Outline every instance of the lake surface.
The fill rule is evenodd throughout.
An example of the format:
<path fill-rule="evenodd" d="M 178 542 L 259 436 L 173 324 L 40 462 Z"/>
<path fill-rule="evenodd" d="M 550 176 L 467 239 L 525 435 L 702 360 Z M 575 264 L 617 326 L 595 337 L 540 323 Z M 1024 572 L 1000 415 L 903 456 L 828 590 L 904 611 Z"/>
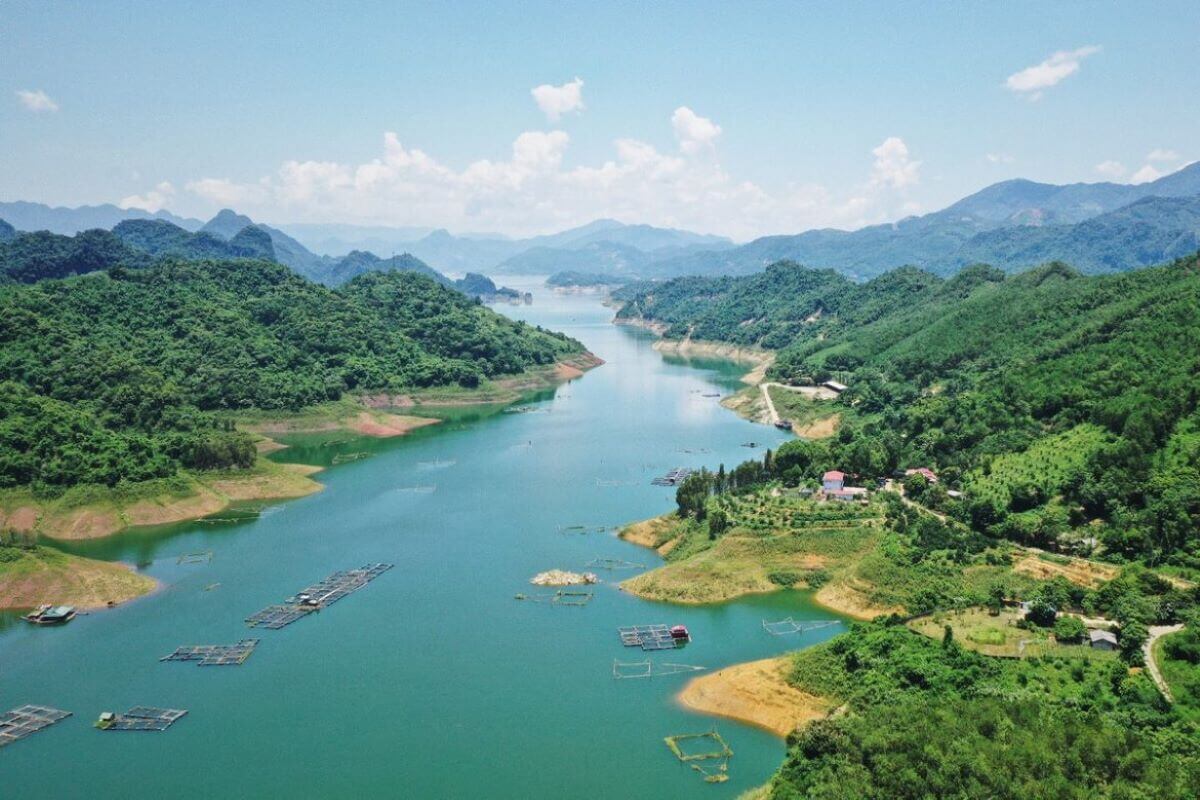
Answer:
<path fill-rule="evenodd" d="M 723 362 L 663 358 L 644 332 L 610 325 L 611 312 L 592 297 L 557 297 L 535 285 L 535 305 L 501 312 L 574 335 L 608 363 L 534 400 L 531 413 L 458 412 L 445 422 L 399 439 L 328 441 L 334 436 L 305 437 L 276 458 L 329 465 L 337 454 L 370 454 L 322 472 L 323 493 L 269 507 L 249 519 L 138 530 L 70 548 L 84 555 L 128 561 L 164 583 L 162 591 L 112 611 L 89 614 L 60 629 L 0 623 L 0 711 L 30 702 L 70 710 L 76 716 L 0 751 L 0 795 L 6 798 L 214 797 L 631 798 L 731 797 L 766 780 L 781 762 L 785 745 L 767 732 L 682 710 L 673 701 L 686 676 L 614 681 L 613 660 L 642 661 L 642 652 L 620 647 L 618 625 L 686 623 L 695 640 L 685 649 L 648 658 L 717 668 L 814 643 L 839 632 L 841 625 L 796 637 L 773 637 L 761 628 L 763 619 L 834 617 L 795 591 L 712 606 L 680 607 L 642 601 L 617 590 L 616 581 L 632 572 L 604 573 L 590 605 L 573 608 L 513 599 L 516 593 L 537 594 L 528 578 L 548 568 L 582 569 L 594 557 L 658 564 L 654 554 L 602 532 L 572 533 L 573 526 L 610 527 L 671 510 L 674 490 L 649 482 L 674 466 L 731 465 L 764 452 L 740 446 L 750 440 L 774 447 L 786 437 L 774 429 L 742 421 L 706 393 L 735 391 L 743 368 Z M 379 560 L 396 567 L 348 598 L 283 630 L 248 630 L 242 619 L 335 571 Z M 668 752 L 662 737 L 715 726 L 735 751 L 726 784 L 709 786 Z M 189 714 L 166 733 L 102 733 L 91 728 L 98 713 L 142 704 L 188 709 Z M 233 643 L 248 636 L 263 642 L 241 667 L 202 667 L 157 661 L 180 645 Z M 211 563 L 178 564 L 180 554 L 212 550 Z"/>

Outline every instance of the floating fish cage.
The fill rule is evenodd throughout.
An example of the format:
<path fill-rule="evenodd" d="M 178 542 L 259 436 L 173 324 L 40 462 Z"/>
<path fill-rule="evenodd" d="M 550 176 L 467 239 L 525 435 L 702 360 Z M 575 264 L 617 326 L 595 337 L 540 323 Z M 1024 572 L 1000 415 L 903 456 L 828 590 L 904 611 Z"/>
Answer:
<path fill-rule="evenodd" d="M 38 705 L 25 705 L 0 714 L 0 747 L 16 742 L 71 716 L 71 712 Z"/>
<path fill-rule="evenodd" d="M 246 661 L 259 643 L 260 639 L 245 639 L 233 645 L 220 645 L 186 646 L 177 648 L 174 652 L 161 658 L 160 661 L 195 661 L 200 666 L 223 666 L 240 665 Z"/>
<path fill-rule="evenodd" d="M 618 559 L 602 558 L 595 558 L 587 562 L 586 566 L 591 568 L 608 570 L 612 571 L 626 569 L 642 569 L 646 566 L 641 563 Z"/>
<path fill-rule="evenodd" d="M 595 595 L 592 591 L 560 589 L 554 592 L 542 593 L 517 593 L 513 599 L 536 602 L 542 602 L 565 606 L 584 606 L 590 603 Z"/>
<path fill-rule="evenodd" d="M 95 724 L 98 729 L 109 731 L 164 731 L 188 713 L 187 710 L 162 708 L 143 706 L 135 706 L 123 714 L 103 713 Z"/>
<path fill-rule="evenodd" d="M 631 626 L 617 628 L 623 647 L 639 647 L 645 651 L 653 651 L 674 649 L 690 641 L 690 635 L 682 625 L 673 627 L 663 624 Z"/>
<path fill-rule="evenodd" d="M 834 620 L 804 620 L 798 621 L 789 617 L 782 620 L 772 622 L 766 620 L 762 620 L 762 628 L 772 635 L 778 636 L 800 634 L 810 631 L 838 625 L 840 621 Z"/>
<path fill-rule="evenodd" d="M 706 667 L 695 665 L 682 664 L 663 662 L 659 663 L 649 660 L 637 662 L 622 662 L 618 660 L 613 660 L 612 675 L 614 679 L 627 679 L 660 677 L 704 671 Z"/>
<path fill-rule="evenodd" d="M 650 482 L 654 485 L 663 486 L 676 486 L 682 483 L 688 477 L 695 471 L 688 468 L 677 468 L 670 471 L 661 477 L 655 478 Z"/>
<path fill-rule="evenodd" d="M 664 742 L 680 762 L 689 766 L 704 777 L 705 782 L 720 783 L 728 780 L 728 762 L 734 752 L 715 729 L 708 732 L 693 734 L 683 734 L 665 737 Z"/>
<path fill-rule="evenodd" d="M 353 570 L 337 571 L 318 583 L 308 587 L 281 604 L 270 606 L 246 618 L 245 622 L 250 627 L 263 627 L 269 629 L 280 629 L 309 614 L 332 604 L 365 586 L 384 572 L 392 568 L 393 564 L 375 563 Z"/>

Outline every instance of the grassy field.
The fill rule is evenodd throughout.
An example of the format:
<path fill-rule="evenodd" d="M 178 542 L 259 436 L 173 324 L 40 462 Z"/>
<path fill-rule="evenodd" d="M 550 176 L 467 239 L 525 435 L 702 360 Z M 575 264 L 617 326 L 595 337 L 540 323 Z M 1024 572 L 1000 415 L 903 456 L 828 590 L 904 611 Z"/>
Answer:
<path fill-rule="evenodd" d="M 767 390 L 780 417 L 791 422 L 796 433 L 807 438 L 824 438 L 834 434 L 848 409 L 827 399 L 815 399 L 804 393 L 793 391 L 777 386 L 770 386 Z"/>
<path fill-rule="evenodd" d="M 52 548 L 40 546 L 33 548 L 0 547 L 0 608 L 34 608 L 44 603 L 73 605 L 80 608 L 102 608 L 109 603 L 118 604 L 150 592 L 156 585 L 153 579 L 139 574 L 123 564 L 104 562 L 66 554 Z"/>
<path fill-rule="evenodd" d="M 1195 721 L 1200 722 L 1200 666 L 1182 660 L 1169 658 L 1164 648 L 1169 640 L 1181 634 L 1177 633 L 1161 638 L 1154 643 L 1154 656 L 1164 679 L 1170 688 L 1176 706 L 1182 714 Z"/>
<path fill-rule="evenodd" d="M 179 474 L 172 477 L 125 486 L 77 486 L 56 497 L 47 498 L 36 496 L 26 489 L 0 490 L 0 527 L 31 532 L 52 538 L 67 539 L 93 538 L 110 535 L 126 527 L 162 524 L 203 517 L 221 510 L 234 500 L 281 499 L 303 496 L 321 490 L 321 485 L 309 477 L 317 468 L 300 465 L 279 464 L 260 457 L 252 469 Z"/>
<path fill-rule="evenodd" d="M 886 527 L 887 503 L 876 497 L 868 506 L 818 502 L 789 491 L 772 489 L 741 495 L 721 495 L 714 503 L 730 520 L 729 530 L 714 539 L 710 537 L 707 525 L 669 515 L 626 528 L 621 537 L 657 550 L 669 562 L 664 566 L 623 582 L 624 589 L 649 599 L 695 603 L 723 601 L 746 594 L 768 592 L 783 587 L 819 589 L 816 600 L 835 610 L 864 619 L 891 613 L 907 614 L 934 608 L 981 604 L 994 584 L 1003 583 L 1009 596 L 1028 597 L 1044 578 L 1012 567 L 1023 562 L 1024 554 L 1009 545 L 1000 545 L 960 563 L 944 553 L 918 557 L 900 536 Z"/>
<path fill-rule="evenodd" d="M 786 587 L 820 587 L 832 573 L 874 547 L 881 534 L 877 509 L 834 507 L 801 499 L 756 494 L 752 498 L 724 497 L 721 503 L 732 523 L 731 529 L 715 540 L 710 538 L 706 525 L 669 516 L 625 528 L 621 537 L 660 550 L 668 564 L 623 582 L 622 588 L 651 599 L 690 603 L 717 602 L 747 594 L 767 592 Z"/>
<path fill-rule="evenodd" d="M 1116 655 L 1113 651 L 1095 650 L 1084 644 L 1060 644 L 1054 641 L 1048 630 L 1040 628 L 1025 630 L 1015 626 L 1021 614 L 1013 609 L 1003 609 L 999 615 L 993 616 L 986 608 L 972 607 L 960 610 L 939 612 L 910 621 L 907 626 L 912 630 L 933 639 L 942 640 L 946 624 L 952 627 L 954 639 L 963 647 L 989 656 L 1013 658 L 1048 657 L 1078 658 L 1093 661 L 1116 661 Z"/>

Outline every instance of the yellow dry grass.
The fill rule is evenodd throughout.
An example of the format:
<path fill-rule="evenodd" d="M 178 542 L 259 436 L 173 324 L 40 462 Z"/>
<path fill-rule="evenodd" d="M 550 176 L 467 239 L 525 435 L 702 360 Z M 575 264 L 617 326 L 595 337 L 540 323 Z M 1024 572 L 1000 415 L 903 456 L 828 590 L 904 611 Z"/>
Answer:
<path fill-rule="evenodd" d="M 137 573 L 130 567 L 124 564 L 99 561 L 66 554 L 45 546 L 32 551 L 22 551 L 18 560 L 0 563 L 0 608 L 35 608 L 41 604 L 72 605 L 82 609 L 102 608 L 110 604 L 119 604 L 152 591 L 157 584 L 153 579 Z"/>
<path fill-rule="evenodd" d="M 829 699 L 806 693 L 789 684 L 787 678 L 791 663 L 790 655 L 735 665 L 694 679 L 687 684 L 677 698 L 683 706 L 696 711 L 735 720 L 761 728 L 784 738 L 798 726 L 827 715 L 837 705 Z"/>

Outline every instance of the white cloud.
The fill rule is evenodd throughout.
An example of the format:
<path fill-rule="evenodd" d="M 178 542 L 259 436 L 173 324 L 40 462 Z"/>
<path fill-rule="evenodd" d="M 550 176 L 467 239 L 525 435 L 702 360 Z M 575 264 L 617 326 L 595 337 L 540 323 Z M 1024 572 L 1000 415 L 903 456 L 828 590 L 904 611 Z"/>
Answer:
<path fill-rule="evenodd" d="M 140 195 L 130 195 L 120 200 L 118 204 L 120 208 L 125 209 L 137 208 L 153 213 L 163 209 L 175 194 L 175 188 L 170 182 L 164 181 L 158 184 L 152 189 Z"/>
<path fill-rule="evenodd" d="M 273 174 L 246 183 L 220 178 L 202 178 L 185 184 L 196 214 L 212 213 L 217 207 L 230 206 L 264 221 L 323 222 L 444 227 L 454 230 L 497 230 L 514 236 L 542 233 L 609 217 L 626 221 L 711 231 L 746 240 L 766 233 L 795 232 L 815 227 L 854 227 L 893 219 L 918 210 L 904 193 L 919 181 L 919 165 L 900 138 L 888 138 L 863 159 L 863 180 L 852 190 L 839 195 L 811 182 L 791 184 L 772 190 L 730 175 L 719 162 L 717 143 L 722 132 L 719 125 L 681 106 L 670 119 L 677 146 L 665 151 L 630 136 L 614 140 L 611 155 L 596 164 L 569 164 L 571 137 L 562 130 L 526 131 L 515 138 L 506 158 L 478 160 L 456 169 L 419 149 L 403 144 L 395 132 L 384 133 L 380 155 L 361 164 L 307 160 L 286 160 Z"/>
<path fill-rule="evenodd" d="M 1142 167 L 1134 173 L 1130 178 L 1130 183 L 1134 184 L 1138 184 L 1150 182 L 1162 177 L 1166 174 L 1149 164 Z"/>
<path fill-rule="evenodd" d="M 564 115 L 571 112 L 580 112 L 585 108 L 582 97 L 583 79 L 577 78 L 560 86 L 555 86 L 548 84 L 539 85 L 530 91 L 539 108 L 551 122 L 557 121 Z"/>
<path fill-rule="evenodd" d="M 1005 153 L 989 153 L 985 155 L 985 159 L 990 163 L 995 164 L 1009 164 L 1014 163 L 1015 159 L 1012 155 Z"/>
<path fill-rule="evenodd" d="M 899 189 L 919 183 L 919 170 L 921 162 L 911 160 L 907 146 L 903 140 L 898 137 L 889 137 L 871 152 L 875 157 L 871 179 L 873 184 Z"/>
<path fill-rule="evenodd" d="M 185 189 L 190 192 L 223 208 L 263 202 L 269 194 L 263 185 L 241 185 L 227 179 L 219 178 L 207 178 L 199 180 L 191 181 L 185 184 Z"/>
<path fill-rule="evenodd" d="M 1101 47 L 1092 45 L 1069 51 L 1058 51 L 1042 62 L 1019 71 L 1009 76 L 1006 81 L 1007 88 L 1034 100 L 1040 99 L 1042 91 L 1055 85 L 1079 70 L 1082 60 L 1101 51 Z"/>
<path fill-rule="evenodd" d="M 27 109 L 34 112 L 55 112 L 59 110 L 59 105 L 42 90 L 37 90 L 17 90 L 16 93 L 22 105 Z"/>
<path fill-rule="evenodd" d="M 1179 154 L 1175 151 L 1168 149 L 1156 148 L 1146 155 L 1146 160 L 1150 162 L 1175 162 L 1180 160 Z"/>
<path fill-rule="evenodd" d="M 680 143 L 681 149 L 689 153 L 696 153 L 715 146 L 715 141 L 722 131 L 721 127 L 709 119 L 698 115 L 692 110 L 684 105 L 674 111 L 671 121 L 676 136 Z"/>
<path fill-rule="evenodd" d="M 1127 168 L 1119 162 L 1114 160 L 1107 160 L 1096 165 L 1094 169 L 1098 174 L 1110 179 L 1117 179 L 1123 177 L 1127 172 Z"/>

